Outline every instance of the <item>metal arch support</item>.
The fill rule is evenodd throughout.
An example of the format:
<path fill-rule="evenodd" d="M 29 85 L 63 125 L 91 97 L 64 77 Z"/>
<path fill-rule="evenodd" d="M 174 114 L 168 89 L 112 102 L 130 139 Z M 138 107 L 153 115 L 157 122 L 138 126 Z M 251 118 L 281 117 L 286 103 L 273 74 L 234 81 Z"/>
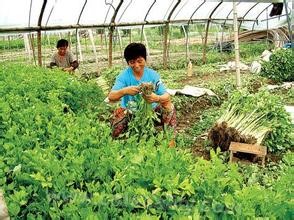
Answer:
<path fill-rule="evenodd" d="M 50 11 L 45 24 L 45 28 L 47 26 L 50 18 L 55 7 L 55 5 L 57 2 L 57 0 L 55 0 L 55 2 Z M 47 36 L 49 47 L 50 45 L 50 43 L 49 36 Z M 46 29 L 45 31 L 45 37 L 46 35 Z"/>
<path fill-rule="evenodd" d="M 85 0 L 84 4 L 78 18 L 77 25 L 79 24 L 80 20 L 81 17 L 85 7 L 87 3 L 87 0 Z"/>
<path fill-rule="evenodd" d="M 144 18 L 144 20 L 147 24 L 148 23 L 147 18 L 147 17 L 149 14 L 152 8 L 156 2 L 158 0 L 154 0 L 150 7 L 149 8 Z M 141 43 L 143 40 L 143 31 L 144 25 L 143 23 L 141 30 Z"/>
<path fill-rule="evenodd" d="M 115 10 L 113 15 L 111 19 L 111 23 L 109 25 L 109 49 L 108 53 L 109 51 L 108 62 L 108 67 L 112 67 L 112 49 L 113 39 L 113 35 L 115 28 L 115 19 L 119 10 L 121 7 L 124 1 L 125 0 L 120 0 L 119 4 Z"/>
<path fill-rule="evenodd" d="M 132 0 L 130 0 L 130 1 L 122 13 L 119 19 L 118 20 L 119 23 L 120 21 L 121 20 L 123 15 L 124 15 L 125 12 L 132 3 Z"/>
<path fill-rule="evenodd" d="M 119 39 L 120 51 L 121 52 L 122 64 L 124 64 L 123 50 L 122 45 L 122 40 L 121 35 L 119 29 L 116 29 Z M 132 3 L 132 0 L 130 0 L 130 1 L 122 13 L 118 20 L 119 23 L 122 18 L 124 14 L 128 8 Z"/>
<path fill-rule="evenodd" d="M 57 0 L 55 0 L 55 2 L 50 11 L 45 24 L 45 27 L 47 27 L 49 20 L 55 7 L 55 5 L 57 2 Z M 50 45 L 50 43 L 49 36 L 47 36 L 49 47 Z M 45 31 L 45 37 L 46 35 L 46 29 Z"/>
<path fill-rule="evenodd" d="M 147 51 L 147 55 L 150 62 L 151 57 L 149 55 L 149 50 L 150 52 L 148 42 L 145 31 L 144 30 L 144 25 L 143 23 L 141 30 L 141 42 L 143 41 L 143 37 L 146 45 Z M 149 8 L 144 18 L 144 22 L 148 23 L 147 18 L 147 17 L 149 14 L 153 6 L 155 5 L 156 1 L 157 0 L 154 0 L 150 7 Z"/>
<path fill-rule="evenodd" d="M 39 66 L 42 66 L 42 60 L 41 43 L 41 30 L 42 20 L 45 8 L 46 8 L 47 0 L 44 0 L 42 6 L 40 14 L 38 20 L 38 27 L 40 28 L 37 32 L 37 39 L 38 55 L 38 62 Z"/>
<path fill-rule="evenodd" d="M 178 11 L 175 15 L 174 18 L 175 19 L 178 15 L 181 10 L 186 6 L 189 0 L 186 0 L 186 1 Z"/>
<path fill-rule="evenodd" d="M 30 3 L 29 17 L 28 23 L 28 27 L 30 27 L 31 13 L 32 5 L 32 1 L 34 0 L 31 0 Z"/>
<path fill-rule="evenodd" d="M 239 33 L 240 31 L 241 25 L 243 21 L 249 12 L 259 4 L 260 3 L 258 3 L 254 4 L 244 15 L 243 18 L 240 22 L 238 30 Z"/>
<path fill-rule="evenodd" d="M 171 6 L 173 5 L 175 0 L 172 0 L 172 1 L 167 10 L 163 18 L 164 19 L 165 19 L 167 15 L 169 10 L 170 10 Z"/>
<path fill-rule="evenodd" d="M 179 4 L 180 4 L 181 0 L 178 0 L 177 2 L 169 14 L 167 21 L 169 22 L 171 18 L 172 15 Z"/>
<path fill-rule="evenodd" d="M 113 5 L 112 2 L 113 4 L 113 0 L 111 2 L 111 3 L 107 3 L 106 0 L 105 1 L 105 5 L 109 5 L 109 7 L 104 20 L 104 23 L 106 23 L 106 21 L 108 14 L 110 10 L 111 7 L 115 12 L 115 9 Z"/>
<path fill-rule="evenodd" d="M 76 37 L 77 41 L 76 48 L 76 54 L 77 60 L 79 60 L 78 51 L 78 44 L 79 46 L 79 50 L 81 57 L 82 60 L 82 54 L 81 50 L 80 39 L 78 35 L 78 28 L 76 28 Z M 77 21 L 77 25 L 79 25 L 80 19 L 84 10 L 85 7 L 87 3 L 87 0 L 85 0 L 84 4 L 83 5 L 82 9 L 80 13 Z"/>
<path fill-rule="evenodd" d="M 271 6 L 273 5 L 271 4 L 269 4 L 266 8 L 261 11 L 256 18 L 254 24 L 253 22 L 252 30 L 253 32 L 255 25 L 258 21 L 259 16 Z"/>
<path fill-rule="evenodd" d="M 211 18 L 214 13 L 217 9 L 222 3 L 222 1 L 218 3 L 218 4 L 213 10 L 209 16 L 209 18 L 208 18 L 206 27 L 205 36 L 203 50 L 202 62 L 205 64 L 206 62 L 206 55 L 207 43 L 207 39 L 208 35 L 209 25 L 211 21 Z"/>
<path fill-rule="evenodd" d="M 78 25 L 74 24 L 68 25 L 56 25 L 50 26 L 44 27 L 46 26 L 37 27 L 39 26 L 28 27 L 24 27 L 14 28 L 16 27 L 8 28 L 1 28 L 0 26 L 0 33 L 7 33 L 18 32 L 16 33 L 25 32 L 29 32 L 41 30 L 43 31 L 56 30 L 62 30 L 80 28 L 108 28 L 110 24 L 106 24 L 102 23 L 100 24 L 96 24 Z M 144 22 L 136 22 L 116 23 L 115 26 L 118 27 L 141 26 L 144 24 L 145 25 L 162 25 L 166 24 L 166 20 L 158 20 L 154 21 L 148 21 L 148 23 Z M 177 24 L 182 23 L 186 23 L 190 20 L 186 19 L 184 20 L 171 20 L 170 23 Z M 191 19 L 192 23 L 195 22 L 205 22 L 209 19 Z M 252 19 L 246 19 L 242 21 L 253 22 L 256 20 Z M 219 21 L 223 22 L 225 20 L 223 19 L 213 19 L 213 21 Z M 227 20 L 231 20 L 233 19 L 229 19 Z M 239 21 L 241 20 L 243 19 L 239 19 Z"/>
<path fill-rule="evenodd" d="M 194 11 L 190 17 L 188 22 L 188 26 L 189 26 L 191 21 L 192 21 L 192 18 L 197 11 L 201 8 L 204 3 L 206 3 L 206 0 L 204 0 Z"/>
<path fill-rule="evenodd" d="M 115 10 L 111 20 L 111 25 L 115 23 L 115 19 L 119 10 L 121 6 L 124 1 L 125 0 L 120 0 L 119 4 Z"/>
<path fill-rule="evenodd" d="M 268 18 L 259 20 L 262 22 L 269 20 L 271 20 L 283 17 L 287 16 L 287 14 L 283 14 L 275 16 Z"/>
<path fill-rule="evenodd" d="M 45 24 L 46 27 L 48 23 L 54 9 L 55 5 L 57 2 L 57 0 L 55 0 L 55 3 L 52 7 L 49 14 Z"/>
<path fill-rule="evenodd" d="M 191 15 L 187 24 L 188 26 L 188 30 L 186 34 L 186 60 L 187 62 L 189 58 L 190 60 L 189 48 L 188 43 L 189 45 L 188 39 L 189 41 L 189 26 L 192 20 L 192 18 L 194 15 L 202 6 L 203 5 L 205 4 L 206 0 L 204 0 L 193 12 Z"/>
<path fill-rule="evenodd" d="M 112 3 L 113 3 L 113 0 L 111 2 L 111 3 L 106 2 L 107 0 L 104 1 L 104 2 L 106 6 L 109 5 L 109 7 L 106 14 L 103 24 L 106 24 L 106 20 L 108 16 L 109 12 L 111 8 L 115 11 L 115 9 Z M 104 31 L 105 44 L 106 46 L 106 51 L 109 55 L 109 52 L 107 46 L 107 37 Z M 107 27 L 108 28 L 109 28 L 108 24 Z M 105 26 L 104 29 L 106 28 Z"/>
<path fill-rule="evenodd" d="M 187 31 L 185 29 L 184 25 L 181 25 L 182 30 L 183 29 L 185 40 L 186 38 L 186 43 L 185 47 L 186 53 L 186 62 L 187 60 L 187 56 L 189 49 L 187 46 L 187 38 L 188 40 L 187 35 Z M 174 18 L 175 20 L 178 15 L 187 4 L 189 0 L 186 0 L 186 1 L 178 11 L 175 15 Z"/>
<path fill-rule="evenodd" d="M 36 65 L 35 53 L 34 44 L 33 35 L 32 37 L 30 33 L 29 36 L 29 40 L 32 48 L 33 58 L 35 65 Z M 31 13 L 32 9 L 31 11 L 32 7 L 32 1 L 34 0 L 31 0 L 30 3 L 29 18 L 28 23 L 28 27 L 30 27 Z"/>
<path fill-rule="evenodd" d="M 178 0 L 174 7 L 172 9 L 168 16 L 167 20 L 165 24 L 164 40 L 163 51 L 163 65 L 166 70 L 167 67 L 168 51 L 168 41 L 169 29 L 169 25 L 171 17 L 173 13 L 179 4 L 180 4 L 181 0 Z"/>

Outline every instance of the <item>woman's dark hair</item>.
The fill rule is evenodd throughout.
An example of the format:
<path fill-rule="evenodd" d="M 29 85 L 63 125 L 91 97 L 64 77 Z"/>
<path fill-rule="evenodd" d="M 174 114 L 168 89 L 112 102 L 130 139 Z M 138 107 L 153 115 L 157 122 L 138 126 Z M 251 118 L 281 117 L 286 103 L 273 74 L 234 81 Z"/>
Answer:
<path fill-rule="evenodd" d="M 139 57 L 143 57 L 146 61 L 146 54 L 147 54 L 145 45 L 141 43 L 131 43 L 125 48 L 124 53 L 124 57 L 127 63 L 131 60 L 136 59 Z"/>
<path fill-rule="evenodd" d="M 68 41 L 64 39 L 59 39 L 61 40 L 58 40 L 56 47 L 57 48 L 64 47 L 68 47 Z"/>

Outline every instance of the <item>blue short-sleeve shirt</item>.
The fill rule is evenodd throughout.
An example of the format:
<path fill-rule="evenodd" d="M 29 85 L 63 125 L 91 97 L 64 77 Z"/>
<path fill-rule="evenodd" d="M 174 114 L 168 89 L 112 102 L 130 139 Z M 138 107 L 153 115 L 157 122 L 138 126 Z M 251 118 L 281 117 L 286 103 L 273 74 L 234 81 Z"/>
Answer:
<path fill-rule="evenodd" d="M 122 89 L 129 86 L 138 86 L 142 83 L 146 83 L 148 82 L 153 84 L 155 89 L 154 93 L 158 95 L 162 95 L 166 93 L 166 89 L 160 78 L 159 74 L 155 71 L 149 68 L 145 67 L 143 75 L 140 80 L 137 80 L 133 74 L 131 67 L 128 67 L 120 73 L 117 77 L 114 85 L 112 88 L 113 91 Z M 135 96 L 127 95 L 126 95 L 121 98 L 121 107 L 125 108 L 129 108 L 128 107 L 129 102 L 134 101 L 135 101 Z M 155 108 L 158 104 L 159 103 L 152 103 L 152 107 Z"/>

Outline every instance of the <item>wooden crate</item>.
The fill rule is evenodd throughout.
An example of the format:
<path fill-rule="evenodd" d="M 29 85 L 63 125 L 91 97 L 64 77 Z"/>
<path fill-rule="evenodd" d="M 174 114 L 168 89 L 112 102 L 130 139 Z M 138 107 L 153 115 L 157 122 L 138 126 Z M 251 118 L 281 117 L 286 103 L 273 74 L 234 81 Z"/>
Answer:
<path fill-rule="evenodd" d="M 234 153 L 239 152 L 254 154 L 255 155 L 262 158 L 262 165 L 264 168 L 265 162 L 265 157 L 267 153 L 267 148 L 264 146 L 256 144 L 248 144 L 236 142 L 231 142 L 229 149 L 230 153 L 230 162 L 232 162 L 233 156 Z"/>

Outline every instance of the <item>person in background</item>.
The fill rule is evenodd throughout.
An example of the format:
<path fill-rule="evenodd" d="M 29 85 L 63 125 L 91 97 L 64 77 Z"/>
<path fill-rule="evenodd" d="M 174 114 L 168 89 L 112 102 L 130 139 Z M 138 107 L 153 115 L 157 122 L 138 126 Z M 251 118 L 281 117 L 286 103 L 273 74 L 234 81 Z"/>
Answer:
<path fill-rule="evenodd" d="M 128 65 L 128 67 L 121 72 L 117 77 L 114 85 L 108 96 L 109 101 L 113 102 L 121 100 L 121 107 L 115 110 L 113 114 L 112 129 L 112 135 L 114 138 L 125 132 L 128 126 L 128 118 L 125 110 L 132 107 L 131 103 L 135 101 L 135 95 L 141 92 L 139 86 L 142 83 L 152 83 L 155 89 L 150 95 L 142 96 L 147 102 L 152 103 L 153 110 L 161 114 L 160 116 L 162 124 L 167 126 L 175 130 L 176 124 L 176 111 L 174 106 L 171 102 L 170 96 L 160 78 L 160 75 L 156 71 L 145 66 L 146 64 L 146 55 L 147 53 L 145 45 L 138 43 L 131 43 L 124 49 L 124 57 Z"/>
<path fill-rule="evenodd" d="M 69 72 L 73 72 L 79 65 L 78 61 L 76 59 L 75 60 L 73 55 L 68 49 L 68 45 L 69 45 L 68 41 L 64 39 L 59 39 L 61 40 L 58 40 L 56 48 L 57 48 L 57 52 L 54 53 L 51 59 L 50 66 L 48 67 L 52 68 L 55 66 L 59 67 L 60 68 L 65 71 Z"/>

